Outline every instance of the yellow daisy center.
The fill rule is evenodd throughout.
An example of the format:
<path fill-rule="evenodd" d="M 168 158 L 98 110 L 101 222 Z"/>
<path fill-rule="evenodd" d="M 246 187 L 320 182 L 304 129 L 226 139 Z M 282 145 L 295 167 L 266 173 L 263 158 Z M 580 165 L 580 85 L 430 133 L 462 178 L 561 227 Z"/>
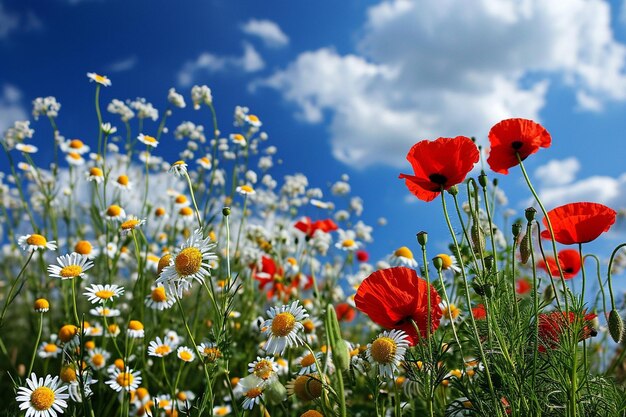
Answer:
<path fill-rule="evenodd" d="M 47 410 L 51 408 L 55 400 L 55 395 L 53 390 L 48 387 L 43 386 L 35 389 L 32 393 L 30 399 L 31 404 L 36 410 L 40 411 Z"/>
<path fill-rule="evenodd" d="M 45 237 L 41 235 L 37 234 L 32 234 L 27 238 L 26 242 L 30 245 L 44 247 L 47 243 L 47 241 Z"/>
<path fill-rule="evenodd" d="M 179 204 L 183 204 L 187 202 L 187 198 L 183 195 L 178 195 L 175 200 L 175 203 Z"/>
<path fill-rule="evenodd" d="M 387 363 L 391 363 L 397 350 L 397 346 L 394 340 L 388 337 L 380 337 L 374 341 L 371 346 L 371 356 L 376 362 L 385 364 Z"/>
<path fill-rule="evenodd" d="M 90 168 L 89 173 L 91 176 L 98 177 L 103 177 L 103 171 L 99 168 L 95 167 L 91 167 L 93 168 Z"/>
<path fill-rule="evenodd" d="M 255 123 L 259 121 L 259 118 L 255 115 L 248 115 L 248 120 L 251 122 Z"/>
<path fill-rule="evenodd" d="M 254 387 L 246 392 L 245 395 L 248 398 L 255 398 L 261 395 L 263 392 L 260 388 L 256 387 Z"/>
<path fill-rule="evenodd" d="M 76 380 L 76 371 L 71 367 L 67 366 L 63 368 L 62 369 L 60 373 L 60 378 L 63 382 L 68 383 L 72 382 Z"/>
<path fill-rule="evenodd" d="M 150 143 L 151 144 L 155 144 L 157 141 L 154 137 L 146 135 L 144 135 L 143 138 L 144 142 Z"/>
<path fill-rule="evenodd" d="M 96 292 L 95 293 L 95 294 L 98 298 L 103 299 L 108 299 L 114 296 L 116 294 L 112 291 L 108 290 L 100 290 Z"/>
<path fill-rule="evenodd" d="M 130 320 L 128 328 L 131 330 L 140 331 L 138 330 L 143 330 L 144 328 L 143 324 L 139 321 L 135 320 Z"/>
<path fill-rule="evenodd" d="M 192 354 L 189 352 L 185 350 L 182 350 L 179 354 L 180 359 L 184 360 L 185 361 L 191 361 L 192 357 Z"/>
<path fill-rule="evenodd" d="M 239 134 L 234 134 L 232 137 L 233 141 L 236 142 L 243 142 L 245 141 L 245 137 L 243 135 Z"/>
<path fill-rule="evenodd" d="M 127 175 L 120 175 L 117 179 L 117 183 L 123 186 L 124 186 L 128 185 L 129 181 L 129 179 Z"/>
<path fill-rule="evenodd" d="M 191 208 L 189 207 L 183 207 L 179 210 L 179 214 L 183 216 L 189 216 L 193 215 L 193 212 Z"/>
<path fill-rule="evenodd" d="M 293 389 L 296 396 L 300 399 L 304 401 L 310 401 L 320 397 L 322 392 L 322 383 L 318 378 L 311 375 L 302 375 L 297 377 L 294 383 Z"/>
<path fill-rule="evenodd" d="M 222 356 L 221 352 L 219 348 L 213 347 L 205 347 L 203 350 L 204 355 L 208 358 L 206 359 L 210 361 L 214 361 L 217 359 Z"/>
<path fill-rule="evenodd" d="M 114 363 L 115 367 L 120 370 L 123 370 L 124 368 L 124 361 L 121 359 L 119 358 L 114 361 Z"/>
<path fill-rule="evenodd" d="M 189 247 L 182 250 L 175 258 L 174 263 L 177 273 L 181 276 L 187 276 L 192 275 L 196 273 L 200 270 L 202 262 L 202 253 L 198 248 L 194 247 Z"/>
<path fill-rule="evenodd" d="M 166 210 L 164 208 L 160 207 L 159 207 L 155 209 L 155 215 L 156 217 L 160 217 L 166 214 Z"/>
<path fill-rule="evenodd" d="M 315 329 L 315 325 L 312 320 L 308 319 L 303 322 L 302 323 L 304 327 L 304 332 L 308 334 L 313 333 L 313 332 Z"/>
<path fill-rule="evenodd" d="M 161 257 L 158 263 L 157 269 L 157 273 L 160 274 L 163 269 L 167 266 L 169 266 L 171 258 L 171 254 L 167 253 Z"/>
<path fill-rule="evenodd" d="M 215 414 L 218 416 L 225 416 L 229 414 L 230 412 L 229 408 L 222 406 L 220 407 L 219 407 L 215 410 Z"/>
<path fill-rule="evenodd" d="M 302 358 L 300 362 L 300 364 L 304 369 L 304 367 L 308 367 L 314 364 L 315 362 L 315 358 L 310 352 L 309 354 Z"/>
<path fill-rule="evenodd" d="M 414 259 L 414 257 L 412 252 L 408 247 L 405 246 L 398 248 L 394 253 L 395 256 L 400 257 L 404 257 L 410 259 Z"/>
<path fill-rule="evenodd" d="M 120 372 L 116 378 L 116 381 L 120 386 L 125 387 L 129 387 L 132 383 L 134 379 L 133 375 L 130 373 L 124 372 Z"/>
<path fill-rule="evenodd" d="M 57 351 L 58 349 L 58 348 L 55 344 L 49 343 L 44 346 L 43 350 L 48 353 L 53 353 Z"/>
<path fill-rule="evenodd" d="M 436 256 L 441 259 L 442 263 L 442 269 L 447 269 L 451 267 L 453 263 L 452 257 L 446 254 L 440 254 Z"/>
<path fill-rule="evenodd" d="M 140 223 L 141 222 L 137 219 L 129 219 L 121 224 L 121 226 L 120 226 L 122 230 L 128 230 L 135 229 Z"/>
<path fill-rule="evenodd" d="M 94 80 L 98 83 L 103 84 L 107 84 L 109 80 L 108 77 L 96 74 L 94 76 Z"/>
<path fill-rule="evenodd" d="M 155 353 L 162 356 L 169 354 L 171 352 L 171 348 L 167 345 L 160 345 L 155 349 Z"/>
<path fill-rule="evenodd" d="M 73 152 L 69 152 L 68 155 L 71 159 L 76 160 L 81 160 L 82 158 L 82 157 L 79 153 Z"/>
<path fill-rule="evenodd" d="M 355 245 L 355 241 L 352 239 L 345 239 L 344 241 L 343 239 L 342 246 L 345 247 L 351 247 Z"/>
<path fill-rule="evenodd" d="M 93 248 L 90 242 L 85 240 L 84 240 L 77 242 L 74 248 L 74 251 L 82 255 L 88 255 L 92 252 Z"/>
<path fill-rule="evenodd" d="M 74 139 L 70 141 L 69 146 L 74 149 L 81 149 L 84 145 L 84 143 L 79 139 Z"/>
<path fill-rule="evenodd" d="M 297 260 L 295 258 L 291 257 L 290 257 L 286 259 L 286 262 L 292 266 L 297 266 Z"/>
<path fill-rule="evenodd" d="M 82 267 L 78 265 L 69 265 L 64 267 L 60 270 L 59 275 L 64 278 L 70 278 L 79 276 L 83 271 Z"/>
<path fill-rule="evenodd" d="M 165 288 L 163 287 L 158 287 L 151 291 L 151 299 L 155 302 L 162 302 L 166 301 L 167 297 L 166 295 Z"/>
<path fill-rule="evenodd" d="M 201 159 L 200 157 L 200 161 L 206 164 L 210 164 L 210 160 L 206 157 L 202 157 Z"/>
<path fill-rule="evenodd" d="M 182 160 L 179 160 L 175 162 L 171 165 L 176 166 L 180 166 L 185 164 L 186 163 Z"/>
<path fill-rule="evenodd" d="M 460 315 L 460 309 L 455 306 L 454 304 L 450 304 L 449 307 L 444 309 L 443 313 L 444 317 L 450 319 L 450 318 L 455 319 Z"/>
<path fill-rule="evenodd" d="M 102 354 L 96 353 L 92 358 L 92 362 L 95 366 L 100 367 L 104 365 L 105 361 L 104 357 Z"/>
<path fill-rule="evenodd" d="M 120 206 L 116 205 L 113 205 L 109 206 L 106 212 L 107 215 L 111 217 L 115 217 L 120 215 L 122 210 Z"/>
<path fill-rule="evenodd" d="M 49 309 L 50 306 L 48 301 L 46 299 L 40 298 L 41 299 L 37 299 L 34 304 L 34 309 L 36 310 L 40 310 Z"/>
<path fill-rule="evenodd" d="M 258 377 L 264 380 L 267 380 L 272 375 L 273 369 L 273 368 L 270 362 L 265 360 L 262 360 L 255 364 L 253 373 Z"/>
<path fill-rule="evenodd" d="M 294 315 L 288 312 L 283 312 L 276 315 L 272 321 L 271 329 L 274 336 L 285 337 L 294 329 L 296 321 Z"/>
<path fill-rule="evenodd" d="M 321 413 L 315 410 L 308 410 L 299 417 L 325 417 Z"/>
<path fill-rule="evenodd" d="M 241 186 L 241 191 L 243 192 L 250 193 L 254 191 L 252 187 L 248 185 L 245 185 Z"/>

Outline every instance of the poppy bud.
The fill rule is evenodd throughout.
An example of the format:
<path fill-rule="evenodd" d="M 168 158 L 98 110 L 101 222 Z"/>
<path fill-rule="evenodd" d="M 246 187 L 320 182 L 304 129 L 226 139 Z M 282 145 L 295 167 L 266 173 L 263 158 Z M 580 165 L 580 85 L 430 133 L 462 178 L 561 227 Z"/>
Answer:
<path fill-rule="evenodd" d="M 287 397 L 287 391 L 278 378 L 270 378 L 269 383 L 265 387 L 263 391 L 266 401 L 270 404 L 278 404 L 284 401 Z"/>
<path fill-rule="evenodd" d="M 484 258 L 485 266 L 488 272 L 489 270 L 489 273 L 492 269 L 494 265 L 494 257 L 490 255 Z"/>
<path fill-rule="evenodd" d="M 230 207 L 224 207 L 222 210 L 222 215 L 226 217 L 230 215 L 231 211 Z"/>
<path fill-rule="evenodd" d="M 616 343 L 620 343 L 622 339 L 624 332 L 624 326 L 622 318 L 616 310 L 611 310 L 609 314 L 608 320 L 608 324 L 609 332 L 612 338 Z"/>
<path fill-rule="evenodd" d="M 443 267 L 443 261 L 441 257 L 438 256 L 432 259 L 432 261 L 434 266 L 437 270 L 440 273 Z"/>
<path fill-rule="evenodd" d="M 427 243 L 428 237 L 428 233 L 424 231 L 420 231 L 422 232 L 418 232 L 416 236 L 417 238 L 418 243 L 422 246 L 425 246 Z"/>
<path fill-rule="evenodd" d="M 335 309 L 332 304 L 328 304 L 326 313 L 327 313 L 326 325 L 331 349 L 333 354 L 332 356 L 333 362 L 338 370 L 348 370 L 350 366 L 350 355 L 347 346 L 342 337 L 340 328 Z"/>
<path fill-rule="evenodd" d="M 544 302 L 549 303 L 554 299 L 554 292 L 552 286 L 548 285 L 544 291 L 543 296 Z"/>
<path fill-rule="evenodd" d="M 528 222 L 532 222 L 535 218 L 536 213 L 537 211 L 535 208 L 531 207 L 530 207 L 525 210 L 525 216 Z"/>
<path fill-rule="evenodd" d="M 514 237 L 517 238 L 519 235 L 521 231 L 522 227 L 521 223 L 518 221 L 512 224 L 512 232 Z"/>
<path fill-rule="evenodd" d="M 485 188 L 487 185 L 487 176 L 484 172 L 480 172 L 482 173 L 478 176 L 478 181 L 481 186 L 481 187 Z"/>
<path fill-rule="evenodd" d="M 498 185 L 498 179 L 496 178 L 494 178 L 492 182 L 495 187 L 499 186 Z"/>
<path fill-rule="evenodd" d="M 520 255 L 522 264 L 526 264 L 528 261 L 531 255 L 530 238 L 530 234 L 528 233 L 526 234 L 525 234 L 520 243 Z"/>
<path fill-rule="evenodd" d="M 454 185 L 448 189 L 448 193 L 453 196 L 459 195 L 458 194 L 459 190 L 457 185 Z"/>
<path fill-rule="evenodd" d="M 480 253 L 484 251 L 485 243 L 485 239 L 483 234 L 479 226 L 475 220 L 471 227 L 471 231 L 470 235 L 471 235 L 472 246 L 475 253 Z"/>

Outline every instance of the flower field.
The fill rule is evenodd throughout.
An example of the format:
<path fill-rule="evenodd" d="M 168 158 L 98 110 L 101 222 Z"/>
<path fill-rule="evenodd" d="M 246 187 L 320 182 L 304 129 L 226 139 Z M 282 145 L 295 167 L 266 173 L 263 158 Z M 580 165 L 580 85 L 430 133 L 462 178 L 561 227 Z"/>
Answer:
<path fill-rule="evenodd" d="M 278 179 L 271 170 L 280 161 L 265 124 L 250 108 L 235 107 L 233 120 L 219 120 L 209 86 L 194 86 L 187 97 L 172 89 L 162 110 L 143 99 L 103 101 L 101 93 L 115 91 L 108 77 L 91 73 L 74 88 L 94 89 L 94 136 L 80 139 L 71 136 L 71 120 L 55 97 L 40 97 L 33 102 L 33 121 L 17 121 L 0 139 L 7 162 L 0 174 L 0 241 L 3 245 L 0 274 L 0 415 L 35 417 L 78 416 L 263 416 L 267 417 L 478 416 L 626 416 L 626 360 L 623 295 L 613 289 L 612 277 L 626 267 L 626 242 L 607 254 L 587 253 L 587 244 L 602 238 L 616 224 L 616 209 L 594 202 L 574 202 L 558 207 L 543 207 L 523 163 L 556 141 L 544 127 L 530 119 L 506 119 L 491 127 L 487 152 L 468 136 L 419 141 L 407 153 L 407 172 L 398 175 L 420 204 L 441 205 L 441 217 L 427 220 L 446 225 L 450 234 L 438 237 L 416 229 L 413 246 L 390 247 L 386 258 L 373 260 L 363 248 L 377 232 L 360 219 L 364 201 L 351 193 L 349 178 L 339 178 L 325 190 L 298 172 Z M 519 219 L 497 218 L 500 188 L 491 171 L 524 181 L 533 204 Z M 168 131 L 167 119 L 177 112 L 189 120 Z M 448 241 L 448 252 L 437 254 L 432 241 Z M 161 151 L 168 142 L 183 148 L 179 155 Z M 41 137 L 36 130 L 48 123 L 54 135 Z M 313 206 L 318 217 L 303 216 Z"/>

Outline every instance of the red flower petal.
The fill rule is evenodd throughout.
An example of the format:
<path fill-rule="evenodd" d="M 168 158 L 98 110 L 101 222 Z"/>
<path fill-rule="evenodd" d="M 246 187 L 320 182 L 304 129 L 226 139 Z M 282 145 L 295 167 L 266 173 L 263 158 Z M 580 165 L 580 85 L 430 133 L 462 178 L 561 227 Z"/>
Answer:
<path fill-rule="evenodd" d="M 558 242 L 565 245 L 585 243 L 593 241 L 604 232 L 608 231 L 615 222 L 617 213 L 612 209 L 601 204 L 589 202 L 580 202 L 563 205 L 548 212 L 548 216 L 551 222 L 554 233 L 554 239 Z M 550 234 L 549 230 L 544 230 L 540 235 L 544 238 L 550 239 Z M 543 220 L 544 226 L 548 229 L 546 217 Z"/>
<path fill-rule="evenodd" d="M 508 174 L 508 169 L 519 164 L 516 153 L 523 160 L 531 154 L 536 153 L 540 147 L 548 148 L 551 144 L 551 139 L 550 135 L 544 127 L 534 121 L 526 119 L 515 118 L 504 120 L 493 126 L 489 132 L 490 150 L 487 162 L 493 171 L 504 174 Z"/>
<path fill-rule="evenodd" d="M 560 251 L 558 254 L 558 260 L 562 270 L 564 279 L 571 279 L 577 275 L 581 268 L 581 261 L 579 251 L 572 249 L 566 249 Z M 547 264 L 542 260 L 538 262 L 537 266 L 547 272 L 553 277 L 560 277 L 558 266 L 553 257 L 546 257 Z"/>

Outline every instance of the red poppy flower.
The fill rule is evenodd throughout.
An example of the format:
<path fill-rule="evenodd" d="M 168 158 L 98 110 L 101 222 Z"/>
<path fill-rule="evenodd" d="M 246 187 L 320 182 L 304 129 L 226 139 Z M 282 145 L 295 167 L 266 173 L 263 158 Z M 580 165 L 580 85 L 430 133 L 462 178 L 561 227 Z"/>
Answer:
<path fill-rule="evenodd" d="M 539 351 L 544 352 L 549 348 L 553 349 L 557 348 L 561 336 L 576 319 L 575 312 L 569 312 L 567 320 L 565 312 L 553 311 L 555 312 L 545 313 L 539 315 Z M 598 316 L 595 314 L 587 314 L 582 317 L 584 325 L 578 339 L 580 341 L 594 336 L 598 333 L 592 326 L 592 321 Z"/>
<path fill-rule="evenodd" d="M 347 303 L 340 303 L 335 306 L 336 315 L 339 321 L 351 322 L 355 318 L 356 314 L 355 310 L 352 306 Z"/>
<path fill-rule="evenodd" d="M 435 288 L 425 280 L 417 276 L 415 270 L 404 267 L 395 267 L 374 272 L 363 281 L 356 292 L 355 303 L 357 308 L 369 316 L 372 321 L 387 329 L 402 329 L 409 335 L 412 344 L 416 344 L 420 338 L 427 338 L 428 314 L 428 291 L 430 291 L 431 311 L 430 333 L 434 332 L 438 328 L 442 314 L 439 304 L 441 300 Z M 419 330 L 419 336 L 411 321 L 415 322 Z"/>
<path fill-rule="evenodd" d="M 579 251 L 572 249 L 567 249 L 559 251 L 558 255 L 558 261 L 563 272 L 563 277 L 566 279 L 571 279 L 577 275 L 581 268 L 581 261 Z M 558 266 L 553 257 L 546 257 L 547 263 L 542 260 L 538 262 L 537 266 L 547 272 L 553 277 L 560 277 Z"/>
<path fill-rule="evenodd" d="M 302 219 L 295 223 L 294 227 L 303 232 L 310 238 L 314 235 L 317 230 L 327 233 L 338 229 L 338 227 L 333 220 L 329 219 L 319 220 L 314 222 L 313 223 L 309 217 L 303 217 Z"/>
<path fill-rule="evenodd" d="M 548 214 L 554 233 L 554 239 L 558 242 L 565 245 L 586 243 L 594 240 L 602 233 L 608 231 L 615 222 L 617 213 L 612 209 L 601 204 L 589 202 L 579 202 L 564 205 L 549 211 Z M 551 235 L 549 230 L 544 230 L 541 234 L 542 238 L 550 239 Z M 546 229 L 548 229 L 547 220 L 544 216 L 543 222 Z"/>
<path fill-rule="evenodd" d="M 543 126 L 531 120 L 516 118 L 504 120 L 493 126 L 489 132 L 490 150 L 487 162 L 493 171 L 504 174 L 508 174 L 508 169 L 519 164 L 517 154 L 519 154 L 520 160 L 524 160 L 530 155 L 537 152 L 540 147 L 548 148 L 551 144 L 551 136 Z"/>
<path fill-rule="evenodd" d="M 356 257 L 359 262 L 367 262 L 369 259 L 369 255 L 366 251 L 362 250 L 357 250 L 356 253 Z"/>
<path fill-rule="evenodd" d="M 406 157 L 413 167 L 414 175 L 400 174 L 398 178 L 404 178 L 409 191 L 423 201 L 431 201 L 438 196 L 442 189 L 447 190 L 451 187 L 462 182 L 479 159 L 478 149 L 471 139 L 463 136 L 452 138 L 439 138 L 433 141 L 424 140 L 417 143 L 412 147 Z"/>
<path fill-rule="evenodd" d="M 278 299 L 287 300 L 294 285 L 293 283 L 286 284 L 283 269 L 277 267 L 273 259 L 265 256 L 263 256 L 261 261 L 262 265 L 260 271 L 254 271 L 253 274 L 255 280 L 259 281 L 259 289 L 265 290 L 266 285 L 270 287 L 267 291 L 266 295 L 268 300 L 273 298 L 275 295 Z"/>
<path fill-rule="evenodd" d="M 482 320 L 486 318 L 486 310 L 484 305 L 479 303 L 476 307 L 472 308 L 472 315 L 474 316 L 475 320 Z"/>
<path fill-rule="evenodd" d="M 520 295 L 523 295 L 529 293 L 532 288 L 532 287 L 528 279 L 524 278 L 519 278 L 521 279 L 516 280 L 516 293 Z"/>

